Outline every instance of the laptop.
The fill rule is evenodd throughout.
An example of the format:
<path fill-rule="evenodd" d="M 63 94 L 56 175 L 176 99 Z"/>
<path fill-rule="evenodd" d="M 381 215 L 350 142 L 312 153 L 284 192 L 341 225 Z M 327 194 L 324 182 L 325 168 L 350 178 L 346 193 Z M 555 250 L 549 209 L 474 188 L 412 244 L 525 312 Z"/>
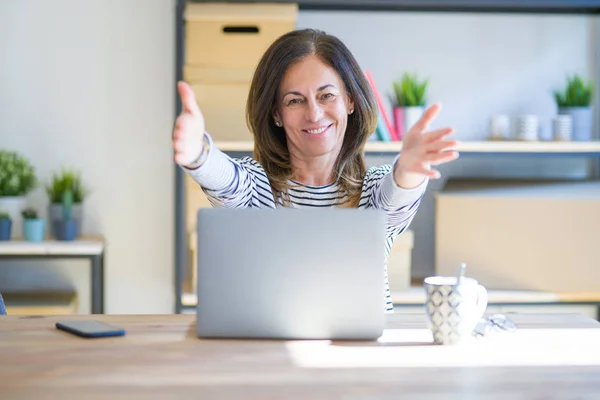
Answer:
<path fill-rule="evenodd" d="M 203 208 L 198 211 L 197 292 L 197 336 L 205 338 L 323 339 L 336 340 L 372 340 L 382 335 L 384 320 L 384 274 L 386 217 L 384 211 L 368 209 L 251 209 Z"/>

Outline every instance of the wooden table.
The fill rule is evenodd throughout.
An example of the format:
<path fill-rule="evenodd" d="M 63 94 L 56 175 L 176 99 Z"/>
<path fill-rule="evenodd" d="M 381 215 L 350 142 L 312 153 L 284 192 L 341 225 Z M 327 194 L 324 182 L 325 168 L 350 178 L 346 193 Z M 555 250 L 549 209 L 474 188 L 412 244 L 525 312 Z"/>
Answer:
<path fill-rule="evenodd" d="M 336 399 L 514 399 L 600 399 L 600 323 L 588 317 L 575 314 L 543 315 L 522 314 L 510 315 L 519 327 L 519 331 L 476 340 L 468 345 L 454 346 L 432 346 L 424 315 L 387 315 L 387 330 L 377 342 L 239 340 L 200 339 L 195 336 L 195 315 L 149 315 L 127 316 L 113 315 L 30 317 L 0 316 L 0 399 L 27 398 L 136 398 L 173 398 Z M 95 318 L 123 327 L 128 332 L 124 338 L 83 339 L 55 329 L 56 320 Z"/>
<path fill-rule="evenodd" d="M 90 261 L 91 273 L 91 306 L 93 314 L 100 314 L 104 312 L 104 266 L 105 246 L 104 239 L 100 237 L 93 237 L 87 238 L 83 237 L 77 240 L 69 241 L 47 240 L 40 242 L 30 242 L 22 240 L 18 240 L 4 241 L 0 242 L 0 260 L 27 259 L 85 259 Z"/>

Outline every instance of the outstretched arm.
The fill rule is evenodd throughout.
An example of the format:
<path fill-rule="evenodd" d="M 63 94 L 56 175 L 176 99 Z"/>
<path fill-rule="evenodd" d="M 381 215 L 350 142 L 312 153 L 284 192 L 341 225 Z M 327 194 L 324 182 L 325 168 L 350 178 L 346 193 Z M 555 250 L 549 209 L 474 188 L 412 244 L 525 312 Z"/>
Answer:
<path fill-rule="evenodd" d="M 423 116 L 407 133 L 403 141 L 403 147 L 390 169 L 373 172 L 384 176 L 374 180 L 371 196 L 371 206 L 386 211 L 388 218 L 388 231 L 393 236 L 405 231 L 416 214 L 429 179 L 436 179 L 440 177 L 439 171 L 431 169 L 431 165 L 437 165 L 449 162 L 457 158 L 458 154 L 454 149 L 457 141 L 444 139 L 453 132 L 453 128 L 444 128 L 431 131 L 427 131 L 428 127 L 439 112 L 441 106 L 435 105 L 426 110 Z"/>
<path fill-rule="evenodd" d="M 200 185 L 213 206 L 220 206 L 233 208 L 250 206 L 252 202 L 252 195 L 255 184 L 254 178 L 244 166 L 221 151 L 215 146 L 209 134 L 205 133 L 205 123 L 204 118 L 197 104 L 194 93 L 190 86 L 183 82 L 178 82 L 178 89 L 182 102 L 182 111 L 175 123 L 173 134 L 174 161 L 179 165 Z"/>
<path fill-rule="evenodd" d="M 452 161 L 458 158 L 458 152 L 454 151 L 457 144 L 456 140 L 448 140 L 444 138 L 453 133 L 453 128 L 443 128 L 431 131 L 427 131 L 431 123 L 442 107 L 437 103 L 427 109 L 419 120 L 407 133 L 403 140 L 403 146 L 394 166 L 394 177 L 396 184 L 400 187 L 408 189 L 419 186 L 427 178 L 436 179 L 440 177 L 439 171 L 430 169 L 432 165 L 438 165 Z"/>

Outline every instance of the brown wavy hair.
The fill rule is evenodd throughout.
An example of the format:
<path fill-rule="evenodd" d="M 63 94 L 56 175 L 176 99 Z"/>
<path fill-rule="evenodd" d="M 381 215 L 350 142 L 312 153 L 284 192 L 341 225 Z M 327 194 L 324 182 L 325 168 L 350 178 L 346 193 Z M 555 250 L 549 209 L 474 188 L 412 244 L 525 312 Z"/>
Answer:
<path fill-rule="evenodd" d="M 340 153 L 334 166 L 337 176 L 337 181 L 346 198 L 341 207 L 357 207 L 361 196 L 362 184 L 366 171 L 364 156 L 364 146 L 370 135 L 375 131 L 377 123 L 377 105 L 370 86 L 361 68 L 347 47 L 337 38 L 322 31 L 313 29 L 304 29 L 287 32 L 270 45 L 260 60 L 254 73 L 247 101 L 246 114 L 246 122 L 254 137 L 254 148 L 253 157 L 264 169 L 269 179 L 275 199 L 285 205 L 289 205 L 290 200 L 286 190 L 292 187 L 288 183 L 292 176 L 291 162 L 284 130 L 276 126 L 272 115 L 277 106 L 277 95 L 282 78 L 289 67 L 309 55 L 314 55 L 337 72 L 343 82 L 348 96 L 354 103 L 354 112 L 348 116 L 348 123 Z"/>

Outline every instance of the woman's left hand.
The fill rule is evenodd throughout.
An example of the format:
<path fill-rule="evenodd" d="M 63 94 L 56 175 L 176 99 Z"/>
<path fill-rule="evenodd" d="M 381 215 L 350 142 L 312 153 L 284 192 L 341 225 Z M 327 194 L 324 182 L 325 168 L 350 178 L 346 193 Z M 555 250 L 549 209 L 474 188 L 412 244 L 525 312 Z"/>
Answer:
<path fill-rule="evenodd" d="M 453 128 L 442 128 L 431 131 L 427 131 L 430 124 L 442 108 L 438 103 L 427 109 L 417 123 L 407 132 L 402 141 L 402 149 L 395 165 L 394 172 L 394 177 L 398 186 L 409 189 L 419 186 L 427 177 L 434 179 L 441 177 L 439 171 L 431 169 L 431 165 L 438 165 L 452 161 L 458 158 L 458 152 L 454 150 L 458 142 L 445 138 L 453 132 Z"/>

